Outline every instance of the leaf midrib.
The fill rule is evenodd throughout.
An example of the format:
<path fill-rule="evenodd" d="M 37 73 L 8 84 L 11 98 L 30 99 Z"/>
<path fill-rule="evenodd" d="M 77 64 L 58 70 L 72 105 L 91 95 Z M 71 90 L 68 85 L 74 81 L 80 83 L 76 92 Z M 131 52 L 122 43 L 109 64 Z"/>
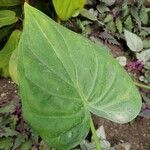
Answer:
<path fill-rule="evenodd" d="M 77 80 L 77 83 L 74 82 L 70 76 L 62 61 L 57 54 L 57 53 L 54 48 L 54 47 L 50 41 L 49 40 L 47 36 L 38 23 L 36 19 L 35 20 L 35 21 L 38 27 L 42 33 L 42 35 L 46 38 L 48 42 L 51 46 L 52 47 L 54 52 L 55 52 L 55 54 L 58 59 L 62 64 L 65 70 L 68 75 L 68 76 L 72 82 L 74 86 L 74 87 L 79 95 L 83 103 L 85 109 L 86 109 L 88 105 L 88 101 L 81 90 L 80 86 L 79 85 Z M 56 28 L 54 25 L 55 31 L 56 29 L 58 33 L 60 34 L 60 33 Z"/>

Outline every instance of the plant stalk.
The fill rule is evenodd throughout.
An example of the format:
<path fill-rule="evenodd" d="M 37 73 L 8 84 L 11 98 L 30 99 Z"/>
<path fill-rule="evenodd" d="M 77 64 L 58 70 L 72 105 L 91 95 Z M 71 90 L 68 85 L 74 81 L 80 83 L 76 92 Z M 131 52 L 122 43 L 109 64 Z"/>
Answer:
<path fill-rule="evenodd" d="M 95 143 L 96 149 L 97 150 L 103 150 L 101 148 L 100 141 L 96 133 L 95 127 L 93 121 L 91 117 L 90 119 L 90 126 Z"/>
<path fill-rule="evenodd" d="M 135 82 L 134 82 L 136 86 L 150 90 L 150 86 L 145 85 Z"/>
<path fill-rule="evenodd" d="M 25 2 L 29 4 L 29 0 L 25 0 Z"/>
<path fill-rule="evenodd" d="M 57 15 L 57 23 L 60 24 L 61 24 L 61 20 Z"/>

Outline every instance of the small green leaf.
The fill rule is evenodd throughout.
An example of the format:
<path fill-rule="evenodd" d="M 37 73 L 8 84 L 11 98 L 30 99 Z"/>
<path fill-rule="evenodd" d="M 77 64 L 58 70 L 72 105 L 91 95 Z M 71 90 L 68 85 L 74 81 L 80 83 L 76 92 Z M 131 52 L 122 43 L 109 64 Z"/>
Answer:
<path fill-rule="evenodd" d="M 114 4 L 116 0 L 99 0 L 105 3 L 106 5 L 110 6 Z"/>
<path fill-rule="evenodd" d="M 146 49 L 150 48 L 150 38 L 149 40 L 144 40 L 143 42 L 145 50 Z"/>
<path fill-rule="evenodd" d="M 0 65 L 1 75 L 5 77 L 8 77 L 9 75 L 9 61 L 12 53 L 16 48 L 18 44 L 21 32 L 18 30 L 14 30 L 16 31 L 13 31 L 8 41 L 4 47 L 0 52 Z"/>
<path fill-rule="evenodd" d="M 146 13 L 145 9 L 144 9 L 140 11 L 140 18 L 141 22 L 145 25 L 147 25 L 149 21 L 149 16 L 147 12 Z"/>
<path fill-rule="evenodd" d="M 11 6 L 20 5 L 21 4 L 21 0 L 0 0 L 0 6 Z"/>
<path fill-rule="evenodd" d="M 81 12 L 80 13 L 82 16 L 90 20 L 95 21 L 97 20 L 97 16 L 95 14 L 88 10 L 83 8 Z"/>
<path fill-rule="evenodd" d="M 75 15 L 78 15 L 84 6 L 86 1 L 87 0 L 60 0 L 62 1 L 58 0 L 53 0 L 53 5 L 54 3 L 55 10 L 60 19 L 65 20 L 67 20 L 71 17 Z"/>
<path fill-rule="evenodd" d="M 141 100 L 139 92 L 126 72 L 110 54 L 105 46 L 101 44 L 95 44 L 81 36 L 59 25 L 38 10 L 25 3 L 25 17 L 24 28 L 18 48 L 18 77 L 22 102 L 23 113 L 26 120 L 50 147 L 63 150 L 68 150 L 78 145 L 88 134 L 89 130 L 91 116 L 90 112 L 118 123 L 125 123 L 134 119 L 140 111 L 141 105 Z"/>
<path fill-rule="evenodd" d="M 15 150 L 18 149 L 24 142 L 25 144 L 25 139 L 26 137 L 22 134 L 18 134 L 13 144 L 13 149 L 11 150 Z M 21 150 L 20 148 L 19 150 Z"/>
<path fill-rule="evenodd" d="M 13 139 L 11 138 L 0 138 L 0 150 L 10 150 L 13 144 Z"/>
<path fill-rule="evenodd" d="M 32 142 L 30 141 L 26 141 L 25 144 L 24 142 L 20 148 L 20 150 L 30 150 L 32 146 Z"/>
<path fill-rule="evenodd" d="M 135 34 L 127 30 L 124 30 L 124 33 L 127 44 L 130 49 L 131 50 L 135 52 L 138 52 L 142 50 L 143 48 L 143 43 L 140 37 L 139 37 Z"/>
<path fill-rule="evenodd" d="M 13 23 L 17 22 L 18 18 L 17 20 L 16 13 L 14 11 L 8 10 L 1 10 L 0 13 L 0 28 L 4 26 L 13 24 Z"/>
<path fill-rule="evenodd" d="M 119 33 L 122 33 L 123 28 L 121 20 L 118 18 L 116 20 L 116 26 Z"/>
<path fill-rule="evenodd" d="M 123 18 L 129 15 L 130 12 L 128 4 L 128 0 L 124 0 L 122 7 L 122 16 Z"/>
<path fill-rule="evenodd" d="M 10 127 L 5 127 L 1 129 L 0 132 L 0 138 L 5 137 L 12 137 L 17 135 L 18 133 L 18 132 L 14 130 L 9 128 Z"/>
<path fill-rule="evenodd" d="M 116 32 L 116 26 L 114 22 L 112 21 L 108 22 L 106 25 L 106 29 L 114 33 Z"/>
<path fill-rule="evenodd" d="M 113 37 L 115 36 L 113 36 L 109 33 L 105 31 L 106 32 L 102 32 L 99 36 L 101 39 L 109 43 L 109 44 L 118 45 L 119 47 L 120 43 Z"/>
<path fill-rule="evenodd" d="M 133 27 L 134 27 L 132 19 L 130 15 L 129 15 L 125 21 L 124 24 L 126 29 L 129 29 L 127 30 L 132 31 Z"/>
<path fill-rule="evenodd" d="M 99 13 L 103 13 L 108 12 L 111 10 L 104 4 L 99 4 L 101 5 L 97 5 L 96 7 Z"/>
<path fill-rule="evenodd" d="M 145 77 L 150 84 L 150 66 L 149 69 L 145 72 Z M 149 103 L 150 103 L 150 97 L 149 97 Z M 149 105 L 150 105 L 150 104 Z"/>
<path fill-rule="evenodd" d="M 141 28 L 141 21 L 139 15 L 139 10 L 136 6 L 132 6 L 134 7 L 131 7 L 131 14 L 132 16 L 135 20 L 140 28 Z"/>
<path fill-rule="evenodd" d="M 140 53 L 137 53 L 136 55 L 138 59 L 144 63 L 148 62 L 149 61 L 150 63 L 150 49 L 146 50 L 145 50 Z"/>
<path fill-rule="evenodd" d="M 108 14 L 104 20 L 105 23 L 112 22 L 113 22 L 113 16 L 110 14 Z"/>
<path fill-rule="evenodd" d="M 2 114 L 6 113 L 10 113 L 14 112 L 16 106 L 14 102 L 15 101 L 11 101 L 10 103 L 5 106 L 1 107 L 0 110 L 1 115 Z"/>

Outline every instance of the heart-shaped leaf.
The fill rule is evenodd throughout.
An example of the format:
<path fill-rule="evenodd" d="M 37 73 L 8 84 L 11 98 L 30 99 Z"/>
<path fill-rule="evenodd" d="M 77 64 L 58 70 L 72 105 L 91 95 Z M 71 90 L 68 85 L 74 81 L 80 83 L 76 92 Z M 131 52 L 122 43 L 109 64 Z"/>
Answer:
<path fill-rule="evenodd" d="M 80 143 L 85 138 L 89 131 L 91 112 L 97 115 L 119 123 L 125 123 L 134 119 L 139 112 L 141 107 L 141 102 L 139 93 L 132 81 L 125 71 L 121 67 L 116 60 L 115 61 L 109 53 L 107 48 L 101 44 L 95 44 L 81 36 L 59 25 L 38 10 L 25 3 L 25 16 L 24 29 L 18 49 L 18 76 L 24 116 L 27 121 L 51 148 L 52 147 L 63 150 L 67 150 L 72 148 Z"/>
<path fill-rule="evenodd" d="M 80 12 L 83 7 L 84 7 L 86 0 L 60 0 L 62 1 L 58 0 L 53 0 L 53 3 L 57 14 L 60 18 L 60 19 L 64 20 L 68 20 L 69 18 L 73 16 L 77 16 Z"/>

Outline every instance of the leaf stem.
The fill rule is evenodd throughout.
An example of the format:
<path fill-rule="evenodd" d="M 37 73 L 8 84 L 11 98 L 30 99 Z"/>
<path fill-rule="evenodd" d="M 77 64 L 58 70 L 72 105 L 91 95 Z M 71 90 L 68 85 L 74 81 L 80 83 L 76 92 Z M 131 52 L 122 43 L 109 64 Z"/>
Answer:
<path fill-rule="evenodd" d="M 150 90 L 150 86 L 145 85 L 135 82 L 134 83 L 135 85 L 139 87 L 144 88 Z"/>
<path fill-rule="evenodd" d="M 96 150 L 101 150 L 100 141 L 96 133 L 96 132 L 92 118 L 90 120 L 90 125 L 93 137 L 95 142 Z"/>
<path fill-rule="evenodd" d="M 57 23 L 60 24 L 61 24 L 61 20 L 57 15 Z"/>
<path fill-rule="evenodd" d="M 25 2 L 29 4 L 29 0 L 25 0 Z"/>

